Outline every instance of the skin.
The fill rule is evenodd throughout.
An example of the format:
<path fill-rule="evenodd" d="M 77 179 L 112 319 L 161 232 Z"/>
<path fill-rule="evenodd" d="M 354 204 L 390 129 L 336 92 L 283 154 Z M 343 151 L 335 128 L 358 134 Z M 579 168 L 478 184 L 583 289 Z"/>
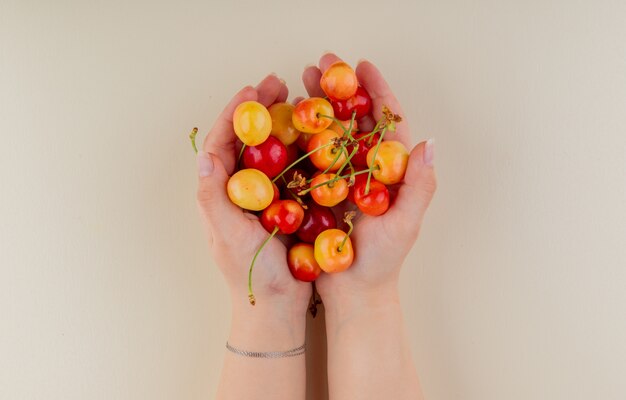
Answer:
<path fill-rule="evenodd" d="M 397 125 L 397 132 L 389 132 L 387 139 L 400 141 L 411 150 L 404 184 L 400 188 L 394 203 L 384 215 L 373 217 L 364 215 L 356 221 L 352 239 L 356 258 L 351 268 L 339 274 L 322 274 L 315 284 L 325 304 L 328 350 L 328 370 L 330 398 L 334 400 L 363 399 L 421 399 L 422 395 L 415 366 L 412 358 L 398 293 L 398 284 L 401 265 L 418 236 L 424 215 L 436 188 L 436 182 L 432 161 L 432 144 L 427 150 L 425 141 L 412 147 L 405 113 L 378 69 L 368 61 L 358 63 L 356 70 L 359 81 L 372 97 L 374 117 L 380 118 L 383 103 L 405 119 Z M 326 54 L 320 59 L 319 67 L 308 67 L 302 75 L 309 95 L 320 95 L 321 89 L 317 82 L 322 72 L 340 58 L 333 54 Z M 372 121 L 358 121 L 362 127 Z"/>
<path fill-rule="evenodd" d="M 412 150 L 405 179 L 391 208 L 383 216 L 358 218 L 352 237 L 356 256 L 351 268 L 341 273 L 320 276 L 316 284 L 326 306 L 328 346 L 328 367 L 330 396 L 333 400 L 352 399 L 412 399 L 421 398 L 417 374 L 411 357 L 397 289 L 400 266 L 417 237 L 422 220 L 436 187 L 434 171 L 432 165 L 432 148 L 421 142 Z M 279 239 L 272 239 L 257 260 L 254 272 L 254 282 L 257 305 L 253 307 L 248 304 L 246 281 L 249 263 L 258 247 L 268 234 L 255 217 L 242 211 L 228 200 L 225 188 L 228 176 L 234 172 L 238 148 L 232 125 L 232 112 L 242 101 L 255 100 L 267 106 L 277 101 L 286 101 L 288 93 L 286 86 L 275 76 L 269 75 L 255 88 L 247 87 L 238 92 L 218 118 L 208 135 L 198 156 L 199 185 L 197 199 L 212 254 L 230 290 L 232 313 L 229 343 L 236 348 L 254 351 L 283 351 L 300 346 L 304 342 L 306 310 L 312 287 L 291 277 L 286 260 L 286 249 Z M 301 400 L 305 398 L 305 356 L 274 359 L 253 359 L 240 356 L 225 350 L 224 362 L 216 399 L 278 399 Z M 360 82 L 371 95 L 376 118 L 380 118 L 380 109 L 384 103 L 399 115 L 405 116 L 381 74 L 371 63 L 364 61 L 357 66 L 356 72 Z M 321 58 L 319 67 L 309 67 L 304 71 L 303 80 L 310 96 L 323 96 L 319 83 L 322 72 L 339 57 L 327 53 Z M 409 148 L 409 130 L 404 120 L 388 138 L 401 141 Z M 363 119 L 358 123 L 366 129 L 372 129 L 372 120 Z"/>

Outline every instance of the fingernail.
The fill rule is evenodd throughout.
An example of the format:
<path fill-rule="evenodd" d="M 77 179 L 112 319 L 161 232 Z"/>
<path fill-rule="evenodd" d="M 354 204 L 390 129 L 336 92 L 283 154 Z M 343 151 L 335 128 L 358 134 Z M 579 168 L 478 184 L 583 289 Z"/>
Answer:
<path fill-rule="evenodd" d="M 284 85 L 286 85 L 286 81 L 284 79 L 280 78 L 279 77 L 279 81 Z"/>
<path fill-rule="evenodd" d="M 423 156 L 423 161 L 426 166 L 433 166 L 434 158 L 434 140 L 435 139 L 431 138 L 426 141 Z"/>
<path fill-rule="evenodd" d="M 363 58 L 362 58 L 357 61 L 357 65 L 362 63 L 367 61 L 369 61 Z"/>
<path fill-rule="evenodd" d="M 309 64 L 306 64 L 304 68 L 305 70 L 312 67 L 316 67 L 316 64 L 312 63 L 307 63 Z"/>
<path fill-rule="evenodd" d="M 278 77 L 277 73 L 273 72 L 272 72 L 267 76 L 271 76 Z"/>
<path fill-rule="evenodd" d="M 213 172 L 214 166 L 213 160 L 211 155 L 207 153 L 203 152 L 199 152 L 197 160 L 198 168 L 198 173 L 200 177 L 207 177 Z"/>

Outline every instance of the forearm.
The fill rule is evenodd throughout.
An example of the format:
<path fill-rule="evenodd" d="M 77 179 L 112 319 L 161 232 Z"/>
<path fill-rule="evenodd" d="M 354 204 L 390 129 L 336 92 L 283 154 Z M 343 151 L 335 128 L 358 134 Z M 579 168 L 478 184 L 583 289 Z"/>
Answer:
<path fill-rule="evenodd" d="M 225 350 L 224 362 L 217 395 L 217 400 L 245 399 L 252 400 L 257 399 L 296 400 L 305 398 L 306 379 L 305 374 L 305 355 L 277 358 L 253 358 L 241 355 Z M 244 296 L 245 303 L 234 299 L 231 327 L 228 343 L 238 349 L 259 352 L 287 351 L 301 346 L 305 339 L 305 309 L 300 312 L 287 309 L 282 305 L 265 302 L 252 307 Z"/>
<path fill-rule="evenodd" d="M 325 301 L 328 351 L 328 369 L 330 397 L 334 400 L 363 399 L 422 399 L 417 373 L 412 358 L 397 291 L 393 289 L 388 291 L 346 299 L 345 297 Z"/>

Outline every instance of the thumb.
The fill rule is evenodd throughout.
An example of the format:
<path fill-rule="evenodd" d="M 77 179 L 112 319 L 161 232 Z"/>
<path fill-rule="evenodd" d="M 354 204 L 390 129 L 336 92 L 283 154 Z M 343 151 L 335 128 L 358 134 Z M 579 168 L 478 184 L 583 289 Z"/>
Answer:
<path fill-rule="evenodd" d="M 208 225 L 214 239 L 231 237 L 243 228 L 242 224 L 244 225 L 250 221 L 244 217 L 242 210 L 231 202 L 227 195 L 226 189 L 228 178 L 225 168 L 220 158 L 210 153 L 200 151 L 197 158 L 199 184 L 198 182 L 197 200 L 200 211 L 203 218 Z"/>
<path fill-rule="evenodd" d="M 416 145 L 410 153 L 407 169 L 405 175 L 404 182 L 399 191 L 394 205 L 390 211 L 399 221 L 410 222 L 411 228 L 416 236 L 419 231 L 424 215 L 436 190 L 437 184 L 433 165 L 434 153 L 434 140 L 430 139 Z"/>

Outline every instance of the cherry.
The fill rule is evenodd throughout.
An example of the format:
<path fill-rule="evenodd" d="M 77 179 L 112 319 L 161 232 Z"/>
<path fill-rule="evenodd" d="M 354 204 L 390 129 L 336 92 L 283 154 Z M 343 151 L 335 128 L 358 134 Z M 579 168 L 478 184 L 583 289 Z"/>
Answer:
<path fill-rule="evenodd" d="M 331 105 L 333 106 L 335 117 L 341 120 L 348 120 L 352 118 L 352 114 L 356 111 L 356 119 L 360 119 L 370 113 L 372 105 L 371 97 L 370 96 L 365 89 L 359 86 L 355 94 L 351 97 L 345 100 L 331 100 Z"/>
<path fill-rule="evenodd" d="M 389 207 L 390 199 L 389 191 L 385 185 L 373 178 L 370 180 L 369 193 L 365 194 L 367 183 L 367 179 L 361 180 L 354 186 L 354 202 L 363 213 L 369 215 L 376 216 L 384 214 Z"/>
<path fill-rule="evenodd" d="M 298 202 L 291 200 L 278 200 L 270 204 L 261 214 L 260 221 L 264 228 L 271 233 L 276 229 L 278 229 L 277 233 L 282 234 L 290 234 L 295 232 L 300 226 L 304 217 L 304 211 Z"/>
<path fill-rule="evenodd" d="M 367 154 L 367 163 L 368 167 L 375 168 L 372 173 L 373 177 L 384 184 L 389 185 L 401 182 L 404 177 L 407 168 L 409 156 L 409 152 L 401 142 L 395 141 L 382 141 L 376 146 L 371 148 Z"/>
<path fill-rule="evenodd" d="M 249 146 L 255 146 L 264 142 L 270 134 L 272 127 L 272 120 L 269 112 L 265 106 L 255 101 L 247 101 L 238 105 L 233 114 L 233 127 L 236 134 L 243 143 Z"/>
<path fill-rule="evenodd" d="M 348 235 L 344 231 L 337 229 L 329 229 L 322 232 L 317 238 L 314 245 L 314 256 L 321 269 L 328 273 L 340 272 L 349 268 L 352 264 L 354 257 L 354 253 L 351 241 Z"/>
<path fill-rule="evenodd" d="M 337 225 L 335 216 L 331 209 L 317 205 L 316 203 L 311 202 L 307 203 L 307 208 L 304 212 L 304 217 L 302 222 L 296 233 L 299 239 L 307 243 L 314 243 L 317 236 L 323 231 L 329 229 L 336 228 Z"/>
<path fill-rule="evenodd" d="M 254 168 L 264 173 L 270 178 L 277 176 L 288 164 L 288 152 L 286 147 L 280 140 L 270 135 L 264 142 L 258 145 L 245 147 L 243 151 L 242 161 L 245 168 Z"/>
<path fill-rule="evenodd" d="M 328 207 L 332 207 L 338 204 L 346 198 L 349 190 L 347 181 L 343 178 L 339 178 L 336 174 L 328 173 L 326 174 L 319 174 L 312 179 L 309 190 L 313 199 L 317 204 Z"/>
<path fill-rule="evenodd" d="M 332 117 L 334 117 L 333 109 L 330 103 L 325 99 L 317 97 L 311 97 L 300 102 L 296 105 L 292 115 L 292 122 L 296 129 L 302 132 L 315 134 L 325 130 L 332 122 Z"/>
<path fill-rule="evenodd" d="M 308 243 L 298 243 L 291 247 L 288 253 L 288 265 L 293 277 L 301 281 L 308 282 L 315 281 L 321 273 L 321 269 L 314 256 L 314 246 Z"/>
<path fill-rule="evenodd" d="M 358 79 L 353 69 L 346 63 L 342 61 L 339 61 L 332 64 L 323 74 L 320 80 L 320 86 L 329 98 L 337 100 L 344 100 L 350 98 L 356 93 L 358 86 Z"/>
<path fill-rule="evenodd" d="M 227 192 L 228 196 L 232 202 L 242 208 L 253 211 L 259 211 L 265 209 L 273 200 L 275 193 L 270 179 L 263 173 L 256 169 L 249 168 L 240 170 L 231 176 L 227 184 Z"/>

